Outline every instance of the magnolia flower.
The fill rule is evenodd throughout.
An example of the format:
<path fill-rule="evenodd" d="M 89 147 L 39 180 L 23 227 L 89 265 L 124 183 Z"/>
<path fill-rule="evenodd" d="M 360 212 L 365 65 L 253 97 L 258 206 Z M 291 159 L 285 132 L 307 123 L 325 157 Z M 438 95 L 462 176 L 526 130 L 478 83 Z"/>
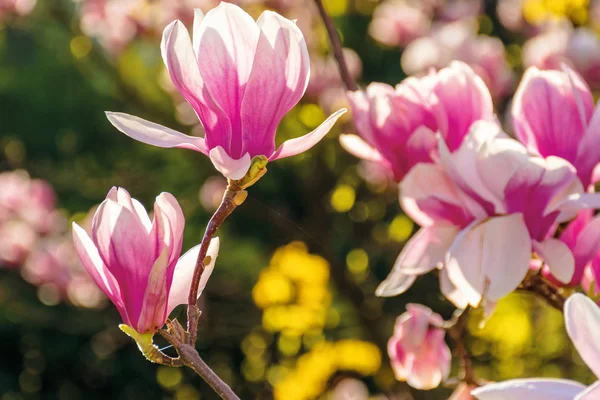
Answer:
<path fill-rule="evenodd" d="M 587 187 L 594 182 L 593 171 L 600 161 L 600 153 L 596 150 L 600 144 L 600 113 L 594 113 L 594 101 L 590 90 L 579 74 L 564 65 L 563 71 L 540 71 L 534 66 L 527 70 L 515 95 L 512 108 L 512 116 L 515 133 L 518 139 L 524 143 L 529 150 L 544 157 L 553 156 L 562 157 L 573 164 L 582 183 Z"/>
<path fill-rule="evenodd" d="M 382 163 L 393 173 L 396 181 L 401 181 L 413 166 L 421 162 L 430 162 L 436 158 L 437 143 L 436 132 L 440 133 L 452 150 L 457 149 L 473 123 L 478 120 L 493 119 L 493 106 L 490 94 L 482 80 L 465 63 L 453 62 L 450 66 L 423 78 L 408 78 L 394 88 L 383 83 L 371 83 L 365 91 L 349 92 L 348 96 L 352 106 L 353 116 L 360 135 L 340 135 L 340 141 L 343 147 L 352 154 L 363 159 Z"/>
<path fill-rule="evenodd" d="M 516 289 L 528 272 L 532 250 L 542 259 L 556 278 L 565 283 L 570 282 L 573 276 L 575 262 L 573 254 L 565 243 L 552 237 L 558 223 L 572 219 L 580 210 L 600 207 L 599 195 L 585 193 L 572 165 L 560 158 L 551 156 L 544 159 L 530 154 L 521 143 L 506 136 L 496 124 L 482 121 L 475 124 L 459 149 L 452 154 L 442 139 L 439 144 L 440 164 L 423 164 L 412 170 L 401 184 L 401 204 L 405 212 L 423 227 L 409 242 L 399 256 L 392 272 L 377 290 L 378 295 L 387 296 L 399 294 L 408 289 L 416 277 L 437 267 L 441 269 L 441 292 L 458 307 L 479 306 L 482 301 L 490 312 L 498 300 Z"/>
<path fill-rule="evenodd" d="M 245 12 L 235 5 L 223 2 L 204 16 L 200 10 L 195 11 L 193 43 L 183 23 L 176 20 L 165 28 L 161 45 L 162 55 L 173 83 L 195 110 L 205 130 L 205 138 L 192 137 L 130 115 L 119 113 L 107 113 L 108 118 L 115 127 L 132 138 L 156 146 L 170 148 L 174 147 L 194 150 L 209 156 L 216 169 L 226 177 L 235 180 L 240 179 L 246 175 L 255 156 L 263 156 L 270 161 L 295 155 L 306 151 L 322 139 L 345 110 L 339 110 L 312 132 L 304 136 L 286 141 L 279 148 L 275 148 L 276 129 L 283 116 L 300 100 L 308 83 L 310 72 L 309 56 L 303 35 L 294 22 L 270 11 L 265 11 L 256 22 Z"/>
<path fill-rule="evenodd" d="M 593 210 L 584 210 L 578 213 L 577 217 L 570 222 L 560 234 L 559 240 L 566 244 L 573 254 L 575 263 L 574 276 L 568 284 L 570 286 L 576 286 L 581 283 L 585 269 L 590 266 L 595 259 L 600 255 L 600 217 L 593 218 Z M 554 278 L 546 266 L 542 271 L 544 275 L 552 281 L 556 285 L 561 286 L 565 284 Z"/>
<path fill-rule="evenodd" d="M 393 335 L 388 342 L 388 353 L 396 378 L 401 381 L 406 381 L 411 386 L 418 389 L 426 390 L 435 388 L 448 377 L 450 370 L 451 353 L 444 339 L 445 333 L 443 329 L 434 327 L 441 325 L 443 321 L 440 315 L 434 313 L 427 307 L 417 304 L 407 304 L 407 311 L 397 318 Z"/>
<path fill-rule="evenodd" d="M 112 188 L 106 199 L 98 208 L 94 216 L 91 238 L 78 224 L 73 223 L 73 236 L 75 247 L 83 265 L 97 285 L 116 306 L 125 324 L 142 334 L 155 332 L 163 326 L 168 315 L 177 305 L 186 303 L 199 250 L 199 245 L 193 248 L 180 258 L 185 220 L 177 200 L 170 193 L 163 193 L 157 197 L 154 207 L 154 217 L 152 222 L 141 203 L 131 198 L 128 192 L 121 188 Z M 213 269 L 219 245 L 218 238 L 211 242 L 209 249 L 210 262 L 203 274 L 199 292 L 204 288 Z"/>
<path fill-rule="evenodd" d="M 491 384 L 475 389 L 470 393 L 480 400 L 595 400 L 600 398 L 600 381 L 586 388 L 583 384 L 571 380 L 534 378 L 532 379 L 519 379 Z M 600 378 L 600 343 L 597 338 L 600 331 L 600 310 L 597 305 L 583 294 L 578 293 L 572 295 L 565 304 L 564 313 L 567 332 L 580 356 L 596 376 Z"/>

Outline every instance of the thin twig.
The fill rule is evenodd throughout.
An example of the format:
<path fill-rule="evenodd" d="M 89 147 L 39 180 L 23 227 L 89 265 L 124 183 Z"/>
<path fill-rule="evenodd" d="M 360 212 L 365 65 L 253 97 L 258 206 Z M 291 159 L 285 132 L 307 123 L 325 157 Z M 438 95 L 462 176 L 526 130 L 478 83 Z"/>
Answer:
<path fill-rule="evenodd" d="M 456 353 L 460 360 L 461 368 L 461 373 L 460 380 L 468 384 L 477 386 L 479 385 L 473 370 L 470 355 L 464 343 L 464 340 L 466 333 L 467 324 L 470 308 L 468 307 L 463 310 L 457 310 L 454 315 L 452 320 L 443 325 L 443 327 L 448 333 L 454 342 Z"/>
<path fill-rule="evenodd" d="M 222 399 L 227 400 L 239 400 L 239 398 L 227 384 L 204 362 L 194 347 L 184 343 L 179 346 L 178 351 L 182 359 L 184 364 L 190 368 L 205 380 Z"/>
<path fill-rule="evenodd" d="M 321 0 L 314 0 L 319 10 L 320 15 L 325 25 L 333 50 L 334 56 L 337 62 L 342 80 L 347 90 L 353 91 L 357 91 L 358 87 L 352 78 L 343 55 L 342 44 L 339 35 L 332 19 L 327 13 Z"/>
<path fill-rule="evenodd" d="M 228 384 L 223 381 L 201 358 L 194 346 L 185 343 L 187 334 L 176 320 L 174 321 L 167 321 L 167 330 L 160 330 L 159 332 L 167 341 L 173 345 L 180 357 L 174 359 L 164 355 L 165 357 L 156 362 L 166 365 L 173 366 L 186 366 L 190 368 L 211 386 L 216 393 L 224 400 L 239 400 L 239 398 L 233 391 Z M 164 360 L 168 362 L 173 361 L 171 364 L 161 362 Z"/>
<path fill-rule="evenodd" d="M 197 300 L 200 280 L 205 268 L 205 261 L 210 243 L 216 232 L 220 226 L 224 221 L 235 209 L 241 203 L 236 200 L 236 196 L 243 190 L 230 182 L 224 194 L 220 205 L 211 218 L 208 224 L 201 243 L 188 298 L 188 331 L 189 335 L 187 343 L 193 346 L 195 344 L 197 333 L 197 326 L 200 312 L 196 304 Z"/>

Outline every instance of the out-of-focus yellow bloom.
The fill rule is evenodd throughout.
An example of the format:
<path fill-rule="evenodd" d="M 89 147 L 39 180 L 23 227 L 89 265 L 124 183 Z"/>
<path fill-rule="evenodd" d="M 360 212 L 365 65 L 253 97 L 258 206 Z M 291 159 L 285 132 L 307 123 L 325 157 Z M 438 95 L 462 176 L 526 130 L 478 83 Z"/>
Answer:
<path fill-rule="evenodd" d="M 355 200 L 356 195 L 354 190 L 351 186 L 342 184 L 335 188 L 331 196 L 331 205 L 333 209 L 337 212 L 345 212 L 349 211 L 353 207 Z"/>
<path fill-rule="evenodd" d="M 294 293 L 294 287 L 287 277 L 279 271 L 272 269 L 266 269 L 261 274 L 257 283 L 253 289 L 252 294 L 255 304 L 262 309 L 275 304 L 289 303 L 293 299 Z"/>
<path fill-rule="evenodd" d="M 556 19 L 567 18 L 572 20 L 577 23 L 585 23 L 588 18 L 588 10 L 589 0 L 526 0 L 523 5 L 523 13 L 524 17 L 529 23 L 538 24 L 551 19 Z"/>
<path fill-rule="evenodd" d="M 256 382 L 266 380 L 274 387 L 275 399 L 296 400 L 314 399 L 323 394 L 329 379 L 337 371 L 352 371 L 365 376 L 375 375 L 381 367 L 381 355 L 379 349 L 372 343 L 352 339 L 329 342 L 325 341 L 324 329 L 337 326 L 340 321 L 340 313 L 331 307 L 332 295 L 329 289 L 329 265 L 324 258 L 309 253 L 306 245 L 300 242 L 293 242 L 276 250 L 267 268 L 263 270 L 253 290 L 253 298 L 258 307 L 263 309 L 262 330 L 255 330 L 242 341 L 242 350 L 246 356 L 242 366 L 242 372 L 248 381 Z M 348 266 L 351 271 L 361 272 L 368 268 L 368 256 L 363 249 L 355 249 L 348 254 Z M 278 352 L 282 356 L 278 363 L 269 365 L 270 352 L 265 348 L 274 336 Z M 294 361 L 293 357 L 307 350 Z"/>
<path fill-rule="evenodd" d="M 295 369 L 290 372 L 285 378 L 275 385 L 274 392 L 276 400 L 306 400 L 314 398 L 323 392 L 330 377 L 337 371 L 353 371 L 366 376 L 373 375 L 381 368 L 381 355 L 378 347 L 371 343 L 352 339 L 335 342 L 327 342 L 314 346 L 312 350 L 298 358 Z"/>
<path fill-rule="evenodd" d="M 414 224 L 411 219 L 406 216 L 407 215 L 402 214 L 395 217 L 390 224 L 388 230 L 388 234 L 391 239 L 397 242 L 403 242 L 408 240 L 413 230 Z"/>

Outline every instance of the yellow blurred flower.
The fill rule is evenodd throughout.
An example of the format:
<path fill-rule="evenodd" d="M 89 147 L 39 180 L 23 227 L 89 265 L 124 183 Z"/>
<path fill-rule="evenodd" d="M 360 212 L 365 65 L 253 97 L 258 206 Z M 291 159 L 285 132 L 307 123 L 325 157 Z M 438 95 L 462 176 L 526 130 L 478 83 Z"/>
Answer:
<path fill-rule="evenodd" d="M 523 4 L 523 14 L 525 19 L 530 23 L 535 24 L 539 24 L 552 19 L 568 18 L 579 24 L 587 22 L 588 16 L 588 10 L 589 0 L 526 0 Z"/>

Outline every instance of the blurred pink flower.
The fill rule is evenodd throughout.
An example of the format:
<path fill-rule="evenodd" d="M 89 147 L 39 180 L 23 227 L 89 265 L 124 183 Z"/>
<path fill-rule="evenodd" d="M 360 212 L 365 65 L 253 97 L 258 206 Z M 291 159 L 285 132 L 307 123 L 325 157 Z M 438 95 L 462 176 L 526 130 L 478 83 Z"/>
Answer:
<path fill-rule="evenodd" d="M 507 60 L 504 45 L 500 39 L 484 35 L 479 35 L 469 39 L 457 50 L 456 58 L 470 65 L 474 70 L 485 82 L 494 98 L 502 98 L 510 94 L 513 88 L 514 82 L 514 73 Z"/>
<path fill-rule="evenodd" d="M 423 78 L 408 78 L 394 88 L 383 83 L 371 83 L 366 90 L 348 93 L 356 126 L 360 135 L 340 135 L 340 142 L 347 151 L 362 159 L 383 163 L 393 173 L 396 181 L 400 182 L 413 166 L 421 162 L 430 162 L 436 158 L 437 145 L 436 132 L 440 133 L 452 150 L 458 148 L 471 125 L 479 119 L 493 119 L 493 107 L 491 97 L 484 83 L 465 63 L 453 62 L 450 66 Z"/>
<path fill-rule="evenodd" d="M 38 239 L 38 234 L 31 225 L 21 220 L 15 219 L 0 224 L 0 266 L 11 268 L 16 268 L 22 265 L 33 250 Z"/>
<path fill-rule="evenodd" d="M 438 16 L 440 20 L 447 21 L 455 21 L 478 17 L 481 13 L 483 6 L 483 0 L 445 0 L 442 4 L 438 11 Z"/>
<path fill-rule="evenodd" d="M 580 73 L 586 82 L 594 88 L 600 87 L 600 39 L 594 31 L 586 27 L 581 27 L 574 29 L 569 25 L 562 24 L 552 28 L 530 39 L 524 44 L 522 54 L 523 65 L 527 68 L 533 66 L 543 69 L 561 69 L 562 64 L 567 64 Z"/>
<path fill-rule="evenodd" d="M 228 178 L 236 180 L 245 176 L 254 156 L 266 156 L 270 161 L 299 154 L 309 149 L 323 138 L 345 110 L 338 111 L 312 132 L 302 137 L 288 140 L 275 150 L 275 137 L 277 126 L 285 114 L 300 100 L 306 88 L 310 71 L 308 52 L 301 32 L 293 22 L 271 11 L 265 11 L 257 22 L 236 5 L 222 3 L 205 16 L 197 9 L 194 24 L 194 42 L 181 22 L 175 21 L 165 29 L 162 45 L 162 54 L 174 84 L 196 111 L 206 132 L 205 138 L 188 136 L 165 127 L 122 113 L 107 113 L 109 120 L 122 132 L 139 141 L 161 147 L 175 147 L 191 149 L 209 156 L 216 169 Z"/>
<path fill-rule="evenodd" d="M 306 96 L 313 100 L 318 99 L 323 93 L 329 89 L 339 89 L 343 87 L 337 63 L 332 55 L 325 57 L 317 55 L 311 57 L 310 72 L 310 79 L 306 89 Z M 362 63 L 357 53 L 353 50 L 348 48 L 343 48 L 343 55 L 348 67 L 350 75 L 355 80 L 360 77 L 362 70 Z"/>
<path fill-rule="evenodd" d="M 374 11 L 372 20 L 368 29 L 370 35 L 377 41 L 388 46 L 398 46 L 403 47 L 422 35 L 426 34 L 430 26 L 430 17 L 420 5 L 416 4 L 412 4 L 402 0 L 394 0 L 381 3 Z"/>
<path fill-rule="evenodd" d="M 227 187 L 227 181 L 221 176 L 212 176 L 205 180 L 200 189 L 199 194 L 199 199 L 200 203 L 205 210 L 209 212 L 214 212 L 218 207 L 221 202 L 224 193 Z"/>
<path fill-rule="evenodd" d="M 36 4 L 38 0 L 0 0 L 0 19 L 6 15 L 14 14 L 23 16 L 28 14 L 32 11 Z"/>
<path fill-rule="evenodd" d="M 600 113 L 594 113 L 594 102 L 590 89 L 579 75 L 565 65 L 562 71 L 541 71 L 534 67 L 528 68 L 515 95 L 512 106 L 512 118 L 515 134 L 527 147 L 531 151 L 544 157 L 557 156 L 564 158 L 575 166 L 578 176 L 586 188 L 594 182 L 593 171 L 600 161 L 600 152 L 596 151 L 600 143 Z"/>
<path fill-rule="evenodd" d="M 417 304 L 407 304 L 407 311 L 396 319 L 393 336 L 388 340 L 388 355 L 397 380 L 404 381 L 416 389 L 427 390 L 435 388 L 449 376 L 451 356 L 450 350 L 444 340 L 445 331 L 439 327 L 443 322 L 442 318 L 427 307 Z"/>
<path fill-rule="evenodd" d="M 169 313 L 178 305 L 186 302 L 198 252 L 199 246 L 193 248 L 180 258 L 185 220 L 177 200 L 171 194 L 163 193 L 157 197 L 154 207 L 154 220 L 150 220 L 143 206 L 136 200 L 131 198 L 128 192 L 121 188 L 112 188 L 106 199 L 99 207 L 94 217 L 91 237 L 78 225 L 73 222 L 73 237 L 76 250 L 85 268 L 99 287 L 118 309 L 125 324 L 141 333 L 154 332 L 162 327 Z M 215 239 L 211 243 L 209 251 L 212 260 L 202 276 L 199 292 L 203 289 L 212 271 L 218 250 L 219 241 Z"/>
<path fill-rule="evenodd" d="M 502 400 L 506 399 L 519 400 L 597 400 L 600 396 L 600 381 L 595 383 L 588 387 L 575 381 L 560 379 L 538 378 L 518 379 L 486 385 L 472 391 L 473 396 L 480 400 Z M 600 378 L 600 343 L 597 338 L 600 330 L 600 310 L 596 304 L 583 294 L 577 293 L 569 297 L 564 308 L 565 323 L 568 334 L 577 350 L 579 355 L 596 376 Z"/>
<path fill-rule="evenodd" d="M 600 207 L 600 195 L 585 193 L 573 166 L 563 159 L 551 156 L 544 159 L 530 154 L 521 143 L 510 138 L 494 123 L 481 121 L 475 124 L 459 149 L 452 154 L 442 139 L 439 143 L 440 164 L 421 164 L 410 172 L 401 184 L 401 204 L 404 211 L 423 227 L 403 248 L 391 273 L 377 290 L 377 295 L 388 296 L 400 294 L 411 286 L 416 277 L 437 267 L 441 269 L 441 292 L 459 308 L 483 304 L 489 314 L 499 299 L 516 289 L 528 272 L 532 250 L 544 261 L 552 274 L 562 282 L 570 282 L 574 275 L 575 259 L 568 246 L 562 241 L 552 238 L 557 224 L 574 218 L 580 210 Z"/>
<path fill-rule="evenodd" d="M 142 28 L 141 22 L 134 17 L 134 10 L 142 5 L 140 0 L 86 0 L 81 4 L 79 12 L 81 16 L 80 23 L 81 29 L 84 34 L 91 37 L 96 38 L 105 50 L 112 54 L 117 54 L 123 51 L 128 44 L 132 41 Z"/>
<path fill-rule="evenodd" d="M 401 63 L 403 70 L 410 75 L 422 75 L 432 68 L 438 69 L 447 66 L 454 60 L 460 60 L 471 66 L 487 85 L 494 98 L 500 98 L 509 94 L 512 88 L 514 78 L 512 70 L 507 61 L 503 43 L 499 39 L 483 35 L 476 35 L 476 24 L 471 20 L 460 20 L 455 22 L 435 25 L 430 34 L 416 40 L 410 44 L 402 54 Z"/>
<path fill-rule="evenodd" d="M 89 308 L 97 307 L 103 304 L 105 297 L 92 280 L 80 263 L 71 238 L 67 236 L 56 236 L 41 241 L 23 265 L 21 273 L 25 280 L 36 286 L 52 287 L 57 294 L 63 299 L 67 299 L 74 305 Z"/>

